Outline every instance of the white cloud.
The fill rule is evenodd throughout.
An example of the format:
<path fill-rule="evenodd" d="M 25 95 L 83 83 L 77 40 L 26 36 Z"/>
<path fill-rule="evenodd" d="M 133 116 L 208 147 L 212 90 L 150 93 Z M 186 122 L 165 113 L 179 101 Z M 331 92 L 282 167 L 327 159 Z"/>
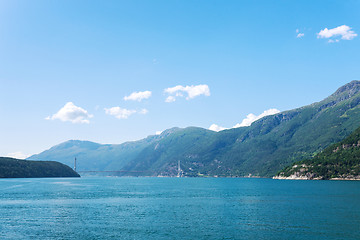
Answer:
<path fill-rule="evenodd" d="M 333 38 L 340 37 L 341 40 L 351 40 L 357 36 L 357 34 L 353 31 L 350 29 L 352 28 L 346 25 L 341 25 L 341 26 L 331 29 L 326 28 L 317 33 L 317 38 Z M 339 39 L 333 40 L 334 39 L 330 39 L 329 42 L 339 42 Z"/>
<path fill-rule="evenodd" d="M 152 93 L 151 91 L 144 91 L 142 92 L 134 92 L 129 95 L 130 96 L 125 96 L 124 99 L 126 101 L 131 100 L 135 101 L 139 101 L 139 102 L 143 100 L 143 99 L 147 99 L 151 97 Z"/>
<path fill-rule="evenodd" d="M 29 154 L 25 154 L 21 152 L 16 152 L 12 153 L 8 153 L 6 157 L 9 157 L 19 159 L 25 159 L 30 156 Z"/>
<path fill-rule="evenodd" d="M 269 109 L 257 116 L 253 114 L 252 113 L 248 114 L 246 118 L 242 120 L 242 122 L 235 125 L 231 128 L 237 128 L 242 127 L 249 126 L 254 122 L 266 116 L 272 115 L 276 114 L 280 112 L 278 109 Z M 220 131 L 225 130 L 230 128 L 228 128 L 222 127 L 218 125 L 214 124 L 212 124 L 209 128 L 209 130 L 216 131 Z"/>
<path fill-rule="evenodd" d="M 106 114 L 114 116 L 119 119 L 126 119 L 133 114 L 136 113 L 136 110 L 130 110 L 123 108 L 117 107 L 113 107 L 111 108 L 105 108 L 105 112 Z"/>
<path fill-rule="evenodd" d="M 156 131 L 157 132 L 154 134 L 159 135 L 164 131 Z"/>
<path fill-rule="evenodd" d="M 56 120 L 56 119 L 66 122 L 64 121 L 69 121 L 73 123 L 90 123 L 89 118 L 93 118 L 93 115 L 89 114 L 87 111 L 80 107 L 75 106 L 72 102 L 69 102 L 65 104 L 63 108 L 62 108 L 56 113 L 51 116 L 46 117 L 45 119 L 48 120 Z"/>
<path fill-rule="evenodd" d="M 123 108 L 116 106 L 118 107 L 106 108 L 104 109 L 106 114 L 114 116 L 119 119 L 126 119 L 130 117 L 132 115 L 136 113 L 144 115 L 148 113 L 149 111 L 146 109 L 142 109 L 138 111 L 136 110 L 131 110 Z"/>
<path fill-rule="evenodd" d="M 280 112 L 278 109 L 267 109 L 269 110 L 265 110 L 264 112 L 257 116 L 253 114 L 252 113 L 248 114 L 246 118 L 242 120 L 242 122 L 235 125 L 233 128 L 243 127 L 245 126 L 249 126 L 254 122 L 266 116 L 272 115 L 276 114 Z"/>
<path fill-rule="evenodd" d="M 176 97 L 183 97 L 186 92 L 187 96 L 186 99 L 189 100 L 201 95 L 210 96 L 210 90 L 208 86 L 209 85 L 203 84 L 202 85 L 198 85 L 194 86 L 195 85 L 187 86 L 183 87 L 185 86 L 180 85 L 170 88 L 165 89 L 164 92 L 170 95 L 166 98 L 165 102 L 172 102 L 176 101 Z"/>
<path fill-rule="evenodd" d="M 216 131 L 217 132 L 228 129 L 229 128 L 222 127 L 216 124 L 212 124 L 209 128 L 209 130 Z"/>

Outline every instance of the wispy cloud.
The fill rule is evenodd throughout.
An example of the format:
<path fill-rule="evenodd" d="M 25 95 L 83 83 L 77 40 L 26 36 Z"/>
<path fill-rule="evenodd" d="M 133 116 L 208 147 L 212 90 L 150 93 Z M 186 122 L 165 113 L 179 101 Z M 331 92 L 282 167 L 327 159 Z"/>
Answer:
<path fill-rule="evenodd" d="M 138 111 L 139 114 L 143 114 L 144 115 L 148 113 L 149 111 L 146 109 L 140 109 L 142 110 Z"/>
<path fill-rule="evenodd" d="M 335 28 L 330 29 L 326 28 L 317 33 L 317 38 L 325 38 L 330 40 L 328 42 L 332 43 L 333 42 L 339 42 L 340 38 L 342 40 L 350 40 L 354 39 L 357 35 L 352 29 L 351 31 L 352 28 L 346 25 L 342 25 Z"/>
<path fill-rule="evenodd" d="M 210 96 L 210 90 L 208 85 L 204 84 L 200 85 L 193 86 L 195 85 L 187 86 L 177 85 L 177 86 L 165 89 L 164 92 L 171 95 L 167 97 L 165 101 L 168 102 L 174 102 L 179 97 L 184 97 L 184 93 L 186 96 L 186 100 L 189 100 L 201 95 L 208 96 Z"/>
<path fill-rule="evenodd" d="M 268 109 L 259 115 L 255 115 L 252 113 L 248 114 L 245 119 L 243 119 L 241 123 L 238 123 L 231 128 L 237 128 L 242 127 L 249 126 L 254 122 L 266 116 L 272 115 L 276 114 L 280 112 L 278 109 Z M 222 127 L 218 125 L 214 124 L 212 124 L 209 128 L 209 130 L 216 131 L 220 131 L 225 130 L 230 128 L 228 128 Z"/>
<path fill-rule="evenodd" d="M 168 103 L 176 101 L 176 98 L 173 96 L 168 96 L 165 101 L 165 102 L 169 102 Z"/>
<path fill-rule="evenodd" d="M 142 91 L 144 92 L 138 91 L 140 92 L 134 92 L 129 95 L 130 96 L 125 96 L 124 99 L 126 101 L 131 100 L 135 101 L 139 101 L 139 102 L 143 100 L 143 99 L 147 99 L 151 97 L 152 93 L 151 91 Z"/>
<path fill-rule="evenodd" d="M 56 119 L 60 120 L 64 122 L 68 121 L 74 123 L 90 123 L 89 119 L 93 117 L 93 115 L 89 114 L 86 110 L 73 104 L 72 102 L 69 102 L 65 104 L 63 108 L 62 108 L 56 113 L 51 116 L 46 117 L 45 119 L 48 120 L 56 120 Z"/>
<path fill-rule="evenodd" d="M 300 38 L 304 37 L 305 34 L 300 32 L 300 30 L 298 29 L 296 29 L 297 36 L 295 37 Z"/>
<path fill-rule="evenodd" d="M 298 33 L 297 36 L 297 38 L 300 38 L 304 37 L 305 34 L 303 33 Z"/>
<path fill-rule="evenodd" d="M 104 109 L 106 114 L 111 115 L 119 119 L 127 119 L 132 115 L 136 113 L 145 115 L 146 114 L 149 112 L 147 109 L 142 109 L 138 111 L 136 110 L 132 110 L 124 108 L 122 108 L 118 106 L 110 108 L 106 108 Z"/>
<path fill-rule="evenodd" d="M 19 159 L 25 159 L 30 156 L 29 154 L 25 154 L 21 152 L 15 152 L 11 153 L 8 153 L 6 157 L 9 157 Z"/>

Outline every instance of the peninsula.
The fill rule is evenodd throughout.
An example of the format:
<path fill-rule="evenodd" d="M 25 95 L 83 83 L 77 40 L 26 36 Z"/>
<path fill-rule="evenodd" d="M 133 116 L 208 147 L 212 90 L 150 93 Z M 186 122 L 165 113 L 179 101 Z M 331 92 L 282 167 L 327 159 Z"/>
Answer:
<path fill-rule="evenodd" d="M 4 157 L 0 157 L 0 178 L 34 178 L 57 177 L 80 177 L 80 175 L 73 170 L 68 166 L 64 164 L 58 162 L 52 161 L 37 161 L 21 160 L 12 158 Z"/>

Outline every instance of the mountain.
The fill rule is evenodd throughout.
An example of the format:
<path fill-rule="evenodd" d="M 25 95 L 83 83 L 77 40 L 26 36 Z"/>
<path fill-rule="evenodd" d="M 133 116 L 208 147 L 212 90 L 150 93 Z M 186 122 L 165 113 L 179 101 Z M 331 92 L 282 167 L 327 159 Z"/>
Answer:
<path fill-rule="evenodd" d="M 341 141 L 358 127 L 360 122 L 360 81 L 353 81 L 338 89 L 334 94 L 321 101 L 307 106 L 265 117 L 255 122 L 250 126 L 215 132 L 201 128 L 193 127 L 182 129 L 177 128 L 171 129 L 157 136 L 150 136 L 142 140 L 118 145 L 103 145 L 89 142 L 71 141 L 60 144 L 44 152 L 28 158 L 38 160 L 54 160 L 70 164 L 76 155 L 79 160 L 79 169 L 104 170 L 122 170 L 150 176 L 162 175 L 173 176 L 177 174 L 178 161 L 185 176 L 246 176 L 250 174 L 254 176 L 272 176 L 280 170 L 296 161 L 311 158 L 331 144 Z M 83 165 L 80 168 L 80 161 Z"/>
<path fill-rule="evenodd" d="M 327 148 L 322 152 L 318 154 L 313 158 L 297 162 L 279 172 L 274 178 L 279 179 L 305 179 L 309 180 L 314 179 L 344 179 L 353 180 L 355 179 L 360 180 L 360 128 L 358 128 L 349 136 L 340 142 L 332 145 Z"/>
<path fill-rule="evenodd" d="M 0 157 L 0 178 L 32 178 L 55 177 L 81 177 L 77 173 L 67 166 L 58 162 L 50 161 L 33 161 L 14 159 L 15 158 Z"/>
<path fill-rule="evenodd" d="M 27 159 L 31 160 L 53 160 L 61 162 L 69 166 L 74 166 L 74 159 L 77 158 L 77 169 L 85 171 L 98 170 L 102 171 L 111 170 L 121 170 L 124 166 L 127 163 L 133 159 L 146 147 L 153 142 L 157 141 L 179 130 L 179 128 L 173 128 L 165 131 L 160 135 L 154 135 L 138 141 L 128 142 L 121 144 L 100 144 L 88 141 L 70 140 L 55 146 L 39 154 L 35 154 Z"/>

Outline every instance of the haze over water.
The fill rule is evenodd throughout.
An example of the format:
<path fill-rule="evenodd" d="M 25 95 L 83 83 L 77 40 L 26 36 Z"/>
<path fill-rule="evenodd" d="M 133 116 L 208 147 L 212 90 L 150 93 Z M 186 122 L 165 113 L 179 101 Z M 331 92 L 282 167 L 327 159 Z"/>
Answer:
<path fill-rule="evenodd" d="M 0 239 L 310 239 L 360 239 L 360 210 L 359 206 L 360 192 L 360 182 L 350 181 L 286 181 L 267 179 L 201 178 L 100 178 L 60 179 L 4 179 L 0 181 Z"/>

